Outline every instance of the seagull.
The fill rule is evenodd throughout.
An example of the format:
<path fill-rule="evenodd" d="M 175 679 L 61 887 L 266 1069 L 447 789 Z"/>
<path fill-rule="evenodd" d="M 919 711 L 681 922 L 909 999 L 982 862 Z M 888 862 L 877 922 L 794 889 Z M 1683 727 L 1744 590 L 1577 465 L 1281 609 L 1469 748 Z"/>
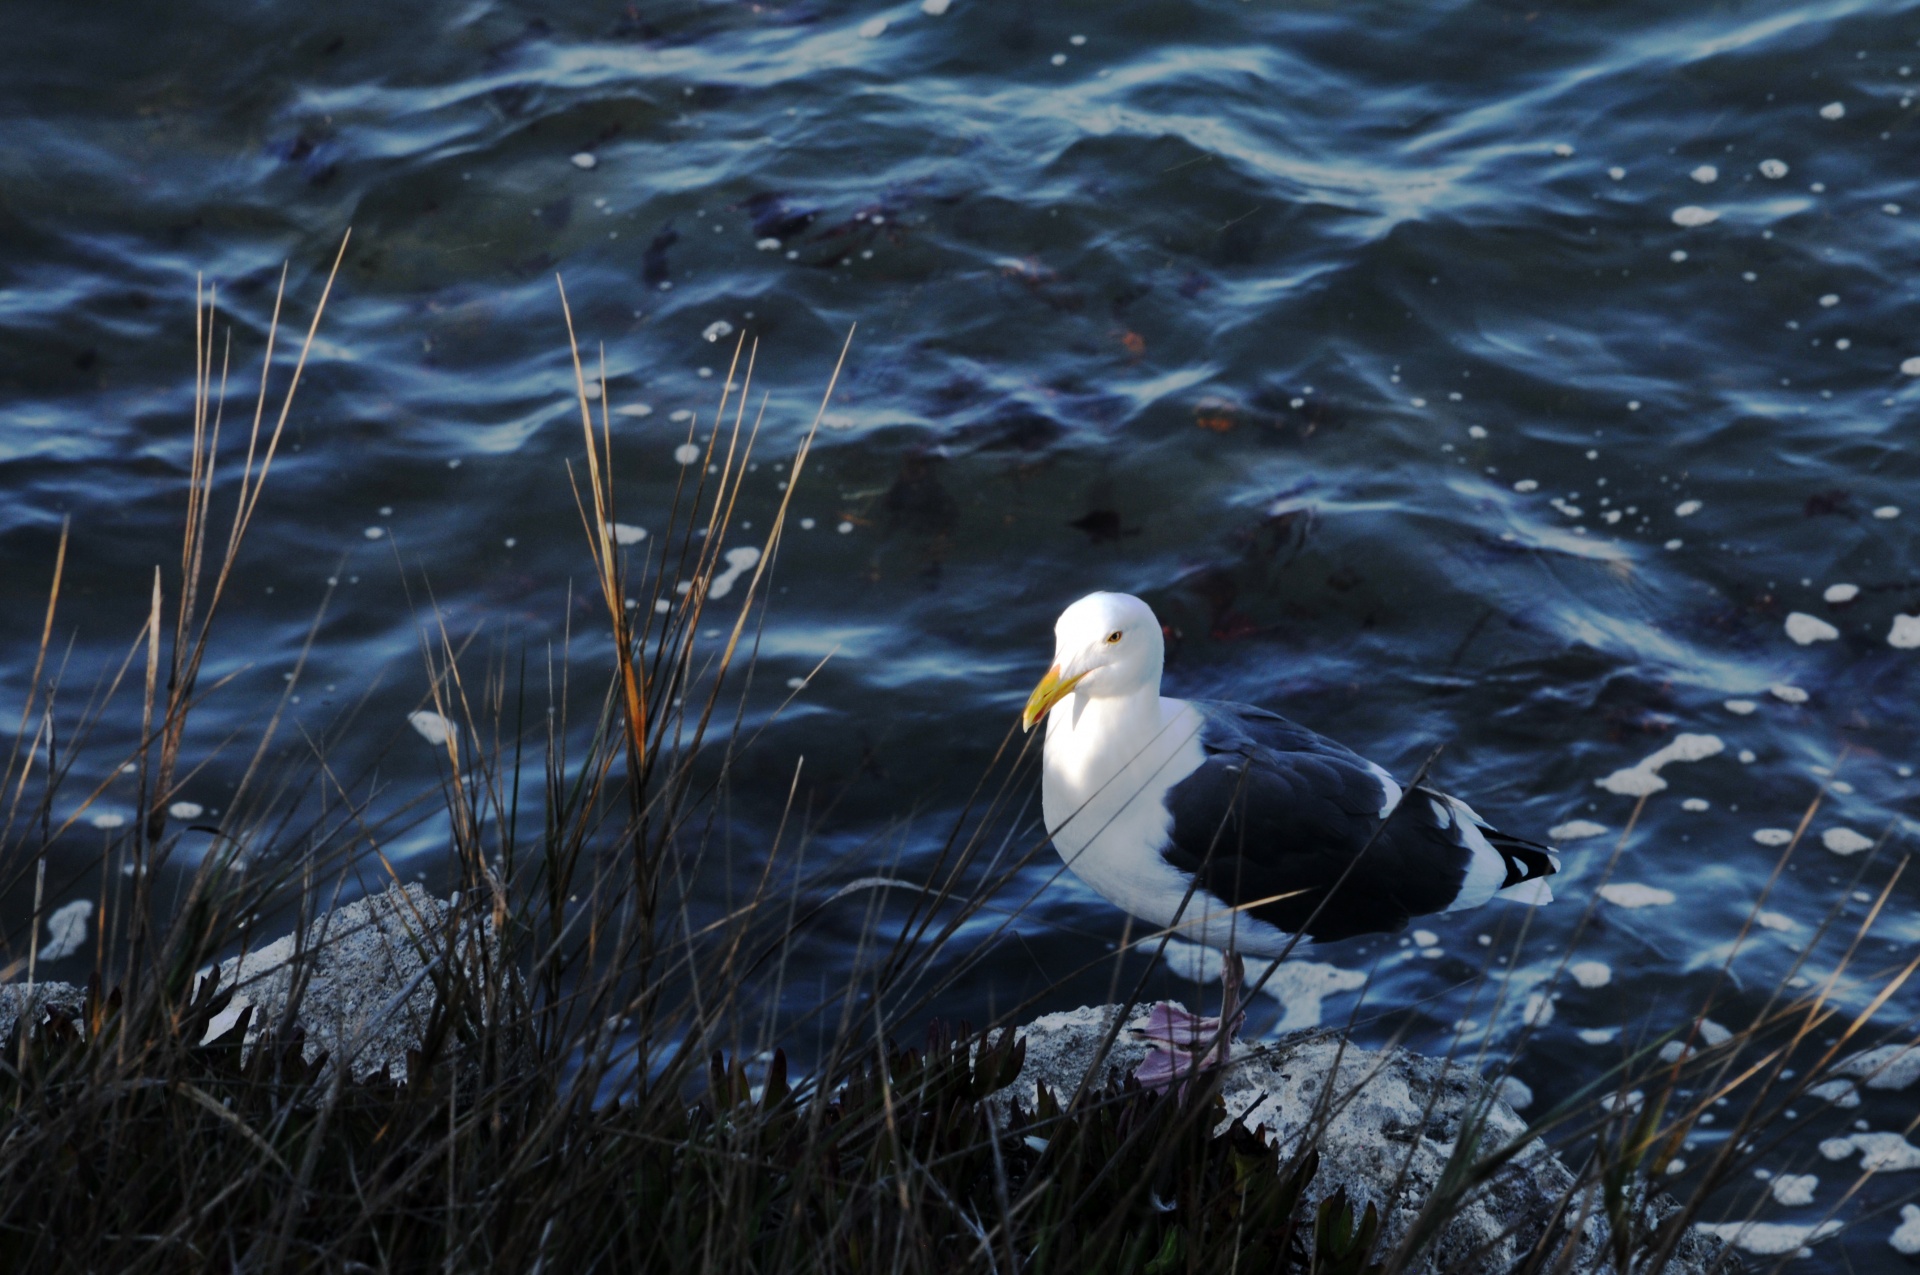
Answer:
<path fill-rule="evenodd" d="M 1146 1030 L 1156 1045 L 1135 1076 L 1156 1089 L 1223 1061 L 1241 1021 L 1242 954 L 1278 959 L 1302 936 L 1318 942 L 1403 929 L 1412 917 L 1474 908 L 1494 898 L 1544 905 L 1559 860 L 1547 847 L 1495 830 L 1463 801 L 1421 784 L 1406 792 L 1385 768 L 1275 713 L 1246 704 L 1163 697 L 1164 636 L 1150 606 L 1132 595 L 1097 591 L 1070 605 L 1056 621 L 1054 662 L 1025 705 L 1024 730 L 1044 720 L 1043 816 L 1053 844 L 1075 876 L 1119 908 L 1152 925 L 1225 953 L 1221 1018 L 1204 1020 L 1169 1002 L 1152 1008 Z"/>

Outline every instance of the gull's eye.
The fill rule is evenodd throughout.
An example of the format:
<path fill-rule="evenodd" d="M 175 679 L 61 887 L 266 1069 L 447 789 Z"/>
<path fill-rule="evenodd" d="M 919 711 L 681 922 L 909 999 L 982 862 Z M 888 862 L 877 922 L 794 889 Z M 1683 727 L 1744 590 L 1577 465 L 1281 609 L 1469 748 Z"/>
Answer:
<path fill-rule="evenodd" d="M 1109 645 L 1116 644 L 1121 641 L 1123 635 L 1122 631 L 1116 630 L 1107 635 L 1104 642 Z"/>

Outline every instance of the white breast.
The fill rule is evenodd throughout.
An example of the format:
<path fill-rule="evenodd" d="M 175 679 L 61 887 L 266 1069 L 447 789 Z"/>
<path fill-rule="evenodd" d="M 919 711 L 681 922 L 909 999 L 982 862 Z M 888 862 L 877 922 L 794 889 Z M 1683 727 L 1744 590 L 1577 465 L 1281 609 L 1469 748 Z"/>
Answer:
<path fill-rule="evenodd" d="M 1200 766 L 1205 758 L 1199 739 L 1203 718 L 1184 700 L 1145 695 L 1123 699 L 1069 698 L 1048 715 L 1043 774 L 1043 813 L 1056 849 L 1076 876 L 1115 905 L 1158 928 L 1173 925 L 1177 913 L 1182 935 L 1216 948 L 1226 948 L 1231 940 L 1240 950 L 1258 953 L 1278 931 L 1243 914 L 1236 916 L 1220 901 L 1198 890 L 1184 905 L 1190 881 L 1161 857 L 1172 823 L 1162 795 Z"/>

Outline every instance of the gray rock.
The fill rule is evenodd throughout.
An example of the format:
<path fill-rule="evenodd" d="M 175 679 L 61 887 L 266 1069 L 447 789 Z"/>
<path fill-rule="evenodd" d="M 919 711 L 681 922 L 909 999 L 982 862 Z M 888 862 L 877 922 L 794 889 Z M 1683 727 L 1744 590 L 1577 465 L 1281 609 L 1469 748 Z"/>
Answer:
<path fill-rule="evenodd" d="M 23 1006 L 29 1007 L 29 1022 L 36 1026 L 45 1021 L 47 1011 L 54 1010 L 69 1018 L 77 1019 L 82 1011 L 86 989 L 61 982 L 40 982 L 29 988 L 25 983 L 0 985 L 0 1040 L 4 1040 L 12 1031 L 22 1012 Z"/>
<path fill-rule="evenodd" d="M 357 1079 L 389 1067 L 397 1080 L 406 1075 L 406 1051 L 420 1044 L 435 999 L 430 964 L 441 959 L 447 940 L 449 907 L 416 884 L 389 889 L 343 906 L 314 921 L 303 936 L 288 935 L 260 949 L 218 964 L 221 985 L 236 992 L 228 1008 L 209 1025 L 209 1038 L 227 1030 L 248 1006 L 254 1008 L 247 1034 L 248 1045 L 283 1019 L 299 968 L 305 980 L 295 1018 L 305 1028 L 308 1058 L 325 1051 L 332 1066 L 345 1062 Z M 66 983 L 39 983 L 29 992 L 24 984 L 0 985 L 0 1040 L 11 1030 L 26 1003 L 40 1022 L 50 1008 L 77 1019 L 86 991 Z M 472 969 L 477 957 L 474 927 L 468 927 L 455 945 L 459 964 Z"/>
<path fill-rule="evenodd" d="M 225 1030 L 249 1004 L 253 1007 L 247 1043 L 283 1019 L 298 968 L 306 979 L 295 1016 L 306 1031 L 309 1058 L 324 1049 L 333 1065 L 347 1064 L 356 1078 L 390 1068 L 396 1079 L 406 1076 L 406 1050 L 420 1044 L 435 998 L 430 964 L 441 959 L 447 939 L 448 906 L 413 884 L 396 886 L 341 907 L 311 923 L 301 943 L 291 934 L 261 949 L 219 964 L 221 985 L 236 990 L 231 1006 L 210 1026 L 210 1035 Z M 469 937 L 462 936 L 462 963 L 473 958 Z"/>
<path fill-rule="evenodd" d="M 1237 1115 L 1290 1153 L 1310 1138 L 1321 1150 L 1321 1165 L 1311 1191 L 1318 1199 L 1343 1186 L 1358 1209 L 1373 1203 L 1381 1212 L 1384 1246 L 1404 1238 L 1439 1182 L 1462 1130 L 1477 1115 L 1482 1122 L 1478 1155 L 1483 1157 L 1526 1137 L 1526 1121 L 1478 1074 L 1459 1065 L 1397 1049 L 1379 1053 L 1343 1043 L 1336 1033 L 1299 1031 L 1270 1042 L 1239 1044 L 1221 1090 L 1230 1120 Z M 1606 1223 L 1593 1196 L 1577 1186 L 1575 1176 L 1549 1147 L 1537 1139 L 1526 1142 L 1504 1169 L 1461 1201 L 1424 1250 L 1418 1271 L 1501 1271 L 1516 1267 L 1560 1216 L 1580 1230 L 1565 1270 L 1584 1273 L 1611 1270 Z M 1020 1030 L 1028 1048 L 1023 1072 L 999 1098 L 1031 1104 L 1041 1082 L 1064 1101 L 1081 1082 L 1119 1008 L 1112 1006 L 1045 1015 Z M 1146 1054 L 1143 1009 L 1120 1033 L 1093 1085 L 1132 1071 Z M 1721 1250 L 1711 1239 L 1690 1232 L 1666 1269 L 1674 1273 L 1705 1273 Z M 1649 1225 L 1678 1208 L 1662 1196 L 1644 1205 Z M 1723 1259 L 1717 1270 L 1738 1269 Z"/>

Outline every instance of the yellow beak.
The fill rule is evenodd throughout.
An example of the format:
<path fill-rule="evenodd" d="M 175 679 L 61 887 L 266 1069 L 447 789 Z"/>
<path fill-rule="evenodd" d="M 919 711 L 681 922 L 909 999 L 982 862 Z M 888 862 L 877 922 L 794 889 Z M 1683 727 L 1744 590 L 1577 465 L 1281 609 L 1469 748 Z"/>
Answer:
<path fill-rule="evenodd" d="M 1044 718 L 1051 708 L 1070 693 L 1087 674 L 1082 673 L 1063 681 L 1060 667 L 1056 664 L 1050 668 L 1030 696 L 1023 714 L 1023 732 L 1030 731 L 1034 725 Z"/>

